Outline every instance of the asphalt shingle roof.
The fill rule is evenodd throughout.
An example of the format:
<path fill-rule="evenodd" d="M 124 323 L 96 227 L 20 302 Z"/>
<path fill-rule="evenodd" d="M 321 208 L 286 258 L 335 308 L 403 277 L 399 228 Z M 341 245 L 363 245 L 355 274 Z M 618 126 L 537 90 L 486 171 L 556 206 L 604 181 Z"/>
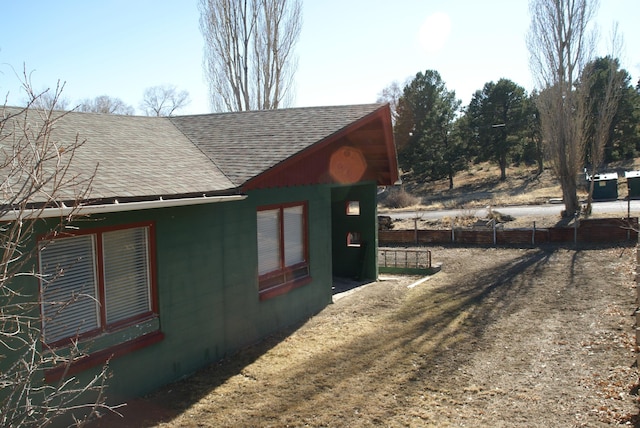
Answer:
<path fill-rule="evenodd" d="M 75 153 L 69 173 L 86 178 L 91 177 L 95 171 L 90 194 L 91 199 L 139 198 L 160 196 L 168 197 L 192 194 L 233 193 L 246 182 L 289 158 L 336 133 L 381 108 L 380 104 L 350 106 L 316 107 L 187 116 L 167 118 L 111 115 L 73 112 L 67 112 L 55 122 L 51 135 L 54 140 L 64 145 L 73 142 L 76 137 L 85 142 Z M 12 124 L 7 122 L 3 132 L 4 140 L 0 139 L 0 149 L 7 150 L 15 140 L 13 136 L 6 138 L 7 133 L 11 132 Z M 30 130 L 37 130 L 42 123 L 35 112 L 29 112 Z M 67 193 L 58 199 L 74 199 L 73 189 L 67 189 Z M 5 108 L 5 114 L 19 112 L 17 108 Z M 0 167 L 0 173 L 6 178 L 8 169 Z"/>
<path fill-rule="evenodd" d="M 220 168 L 235 185 L 239 186 L 283 161 L 330 136 L 379 109 L 381 104 L 297 108 L 219 114 L 211 115 L 179 116 L 171 119 L 174 124 Z"/>
<path fill-rule="evenodd" d="M 78 137 L 79 141 L 84 141 L 83 145 L 75 151 L 68 177 L 72 175 L 85 179 L 94 175 L 90 195 L 90 199 L 137 198 L 143 196 L 162 196 L 225 191 L 235 187 L 223 173 L 166 118 L 129 116 L 70 112 L 55 120 L 51 134 L 52 140 L 62 145 L 70 145 Z M 34 110 L 28 114 L 29 129 L 36 132 L 43 124 Z M 5 148 L 17 142 L 16 138 L 20 138 L 20 132 L 16 132 L 16 137 L 12 136 L 4 139 L 1 144 Z M 19 123 L 15 129 L 12 122 L 6 126 L 2 134 L 6 135 L 14 129 L 20 130 L 25 127 Z M 75 199 L 72 188 L 65 188 L 66 193 L 58 199 Z M 6 113 L 15 113 L 19 109 L 7 109 Z"/>

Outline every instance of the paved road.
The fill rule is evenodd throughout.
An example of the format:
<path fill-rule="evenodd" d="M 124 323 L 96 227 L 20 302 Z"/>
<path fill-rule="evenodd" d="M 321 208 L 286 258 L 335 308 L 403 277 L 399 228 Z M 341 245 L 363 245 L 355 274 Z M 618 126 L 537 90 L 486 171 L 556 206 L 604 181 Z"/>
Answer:
<path fill-rule="evenodd" d="M 454 217 L 461 214 L 466 214 L 473 213 L 478 217 L 487 217 L 487 208 L 478 208 L 476 209 L 463 209 L 428 211 L 400 211 L 380 210 L 378 215 L 388 215 L 395 219 L 404 219 L 418 217 L 424 219 L 439 219 L 443 217 Z M 491 207 L 492 210 L 515 217 L 555 215 L 559 215 L 564 208 L 564 204 L 547 204 L 543 205 L 512 206 L 498 207 Z M 624 200 L 611 201 L 594 202 L 593 207 L 593 213 L 605 213 L 622 217 L 626 217 L 629 207 L 631 216 L 640 216 L 640 200 L 631 200 L 628 208 L 628 201 Z"/>

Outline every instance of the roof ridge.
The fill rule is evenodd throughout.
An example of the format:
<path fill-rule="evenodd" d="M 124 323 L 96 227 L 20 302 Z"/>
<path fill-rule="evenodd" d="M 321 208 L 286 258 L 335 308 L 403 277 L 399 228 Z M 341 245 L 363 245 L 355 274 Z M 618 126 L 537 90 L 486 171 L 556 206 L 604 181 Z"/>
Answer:
<path fill-rule="evenodd" d="M 169 116 L 168 119 L 172 126 L 181 134 L 199 151 L 221 172 L 223 176 L 229 180 L 234 186 L 238 187 L 238 183 L 233 180 L 218 163 L 215 159 L 214 159 L 208 154 L 197 144 L 192 140 L 192 138 L 185 134 L 181 128 L 177 126 L 173 119 L 174 117 Z M 181 117 L 186 117 L 185 115 Z"/>
<path fill-rule="evenodd" d="M 177 115 L 169 117 L 171 118 L 183 118 L 190 117 L 213 116 L 238 115 L 240 114 L 261 113 L 271 113 L 286 112 L 298 110 L 317 110 L 340 109 L 340 108 L 351 109 L 361 107 L 371 107 L 376 106 L 380 107 L 388 103 L 375 102 L 375 103 L 346 104 L 342 104 L 323 106 L 309 106 L 291 107 L 272 109 L 246 110 L 242 111 L 217 112 L 189 114 L 185 115 Z"/>

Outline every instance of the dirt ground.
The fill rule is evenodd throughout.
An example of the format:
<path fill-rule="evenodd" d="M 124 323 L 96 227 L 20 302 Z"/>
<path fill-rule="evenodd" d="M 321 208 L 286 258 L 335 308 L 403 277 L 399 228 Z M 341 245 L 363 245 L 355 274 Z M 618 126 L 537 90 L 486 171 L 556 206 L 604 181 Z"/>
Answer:
<path fill-rule="evenodd" d="M 419 277 L 383 277 L 378 281 L 334 296 L 334 303 L 302 325 L 267 340 L 122 409 L 127 418 L 118 421 L 116 426 L 208 427 L 423 427 L 428 426 L 521 427 L 638 425 L 638 371 L 634 363 L 635 249 L 630 247 L 605 247 L 518 249 L 432 247 L 435 263 L 442 263 L 442 271 L 421 282 Z"/>

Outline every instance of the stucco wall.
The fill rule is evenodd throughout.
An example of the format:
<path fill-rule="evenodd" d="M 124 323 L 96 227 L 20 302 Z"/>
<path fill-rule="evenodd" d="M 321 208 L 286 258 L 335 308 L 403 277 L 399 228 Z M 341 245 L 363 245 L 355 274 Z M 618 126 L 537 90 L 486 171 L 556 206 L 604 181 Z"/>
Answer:
<path fill-rule="evenodd" d="M 377 243 L 378 239 L 376 185 L 372 182 L 348 186 L 337 186 L 332 191 L 332 209 L 333 229 L 332 233 L 333 271 L 336 276 L 355 278 L 377 279 L 378 272 L 377 263 Z M 346 241 L 348 232 L 357 232 L 361 234 L 362 245 L 349 247 Z M 347 215 L 345 211 L 348 201 L 358 201 L 360 206 L 360 215 Z"/>
<path fill-rule="evenodd" d="M 190 374 L 207 364 L 216 361 L 287 326 L 294 325 L 320 310 L 331 302 L 331 186 L 306 186 L 294 188 L 252 191 L 245 200 L 196 206 L 148 210 L 96 216 L 76 223 L 79 228 L 96 228 L 145 221 L 155 221 L 156 261 L 160 324 L 164 339 L 160 342 L 112 360 L 109 364 L 114 376 L 109 380 L 108 395 L 115 401 L 146 393 L 162 385 Z M 278 297 L 260 301 L 258 296 L 256 234 L 256 208 L 265 204 L 308 201 L 309 260 L 312 282 Z M 92 369 L 78 375 L 81 379 L 91 375 Z M 26 286 L 37 291 L 37 282 Z"/>

